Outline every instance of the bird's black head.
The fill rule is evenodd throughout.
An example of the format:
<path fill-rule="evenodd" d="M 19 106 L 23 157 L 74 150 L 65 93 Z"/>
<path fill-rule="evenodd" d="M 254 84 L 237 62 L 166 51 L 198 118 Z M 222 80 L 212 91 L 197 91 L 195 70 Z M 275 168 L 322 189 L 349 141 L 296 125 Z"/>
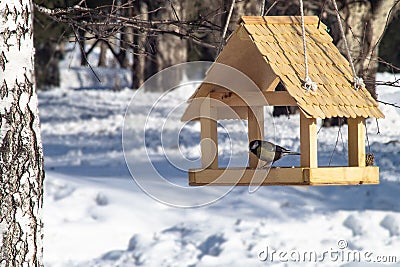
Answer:
<path fill-rule="evenodd" d="M 261 145 L 261 140 L 254 140 L 250 142 L 249 145 L 249 151 L 257 155 L 257 150 Z"/>

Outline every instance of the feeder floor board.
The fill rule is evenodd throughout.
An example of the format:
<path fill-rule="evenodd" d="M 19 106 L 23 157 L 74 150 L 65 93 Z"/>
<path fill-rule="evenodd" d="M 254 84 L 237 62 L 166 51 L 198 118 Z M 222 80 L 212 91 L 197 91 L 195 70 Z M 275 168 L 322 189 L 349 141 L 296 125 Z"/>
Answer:
<path fill-rule="evenodd" d="M 251 185 L 260 185 L 264 186 L 279 185 L 347 185 L 370 184 L 379 184 L 379 167 L 374 166 L 362 167 L 328 167 L 309 168 L 301 167 L 272 167 L 270 170 L 266 169 L 234 168 L 202 169 L 189 169 L 189 185 L 193 186 L 208 185 L 224 185 L 229 186 L 236 185 L 240 186 Z"/>

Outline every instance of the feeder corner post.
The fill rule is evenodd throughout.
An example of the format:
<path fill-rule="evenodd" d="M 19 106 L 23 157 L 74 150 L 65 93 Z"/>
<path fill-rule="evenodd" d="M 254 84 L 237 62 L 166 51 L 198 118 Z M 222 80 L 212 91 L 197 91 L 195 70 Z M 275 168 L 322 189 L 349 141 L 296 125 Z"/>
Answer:
<path fill-rule="evenodd" d="M 200 107 L 200 113 L 201 135 L 201 148 L 202 168 L 218 169 L 218 146 L 217 123 L 217 108 L 211 105 L 211 100 L 208 95 L 203 101 Z"/>
<path fill-rule="evenodd" d="M 304 111 L 300 111 L 300 154 L 301 152 L 300 159 L 300 163 L 301 167 L 316 168 L 318 167 L 317 144 L 317 135 L 316 118 L 307 118 L 303 112 Z"/>
<path fill-rule="evenodd" d="M 253 141 L 254 140 L 263 140 L 264 138 L 264 111 L 263 106 L 257 106 L 253 107 L 248 107 L 248 138 L 249 142 Z M 249 167 L 253 169 L 257 167 L 263 163 L 253 154 L 249 152 Z"/>
<path fill-rule="evenodd" d="M 349 118 L 348 121 L 348 165 L 351 167 L 365 167 L 366 165 L 365 159 L 366 155 L 365 146 L 365 140 L 366 136 L 365 131 L 365 119 L 362 117 L 357 117 L 355 118 Z"/>

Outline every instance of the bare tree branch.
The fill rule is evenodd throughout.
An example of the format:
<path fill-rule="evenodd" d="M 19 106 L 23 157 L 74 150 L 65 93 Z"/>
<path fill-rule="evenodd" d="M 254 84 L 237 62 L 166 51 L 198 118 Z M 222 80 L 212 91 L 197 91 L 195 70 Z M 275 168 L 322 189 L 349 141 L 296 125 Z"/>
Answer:
<path fill-rule="evenodd" d="M 225 42 L 225 38 L 229 24 L 233 11 L 235 3 L 235 0 L 232 0 L 230 8 L 226 21 L 224 29 L 221 37 L 221 41 L 218 50 L 218 55 L 221 52 L 222 48 L 223 47 Z"/>
<path fill-rule="evenodd" d="M 387 105 L 388 105 L 392 106 L 396 108 L 400 108 L 400 106 L 395 103 L 393 103 L 395 104 L 386 102 L 379 100 L 377 100 L 377 102 Z"/>
<path fill-rule="evenodd" d="M 162 20 L 146 20 L 141 18 L 143 13 L 132 17 L 126 17 L 117 13 L 116 10 L 122 6 L 116 8 L 113 4 L 111 12 L 106 12 L 100 8 L 89 8 L 76 5 L 72 7 L 51 9 L 35 4 L 36 9 L 40 12 L 59 22 L 64 22 L 73 27 L 81 29 L 96 36 L 100 36 L 102 38 L 115 37 L 116 33 L 120 32 L 123 27 L 131 28 L 140 32 L 145 32 L 148 34 L 162 35 L 164 34 L 173 35 L 182 39 L 189 40 L 196 44 L 207 48 L 216 49 L 219 47 L 215 44 L 207 43 L 198 36 L 200 33 L 220 31 L 220 26 L 216 25 L 205 17 L 201 17 L 194 20 L 180 20 L 176 13 L 176 19 Z M 147 13 L 153 13 L 165 8 L 159 7 Z M 168 0 L 171 4 L 173 3 Z"/>
<path fill-rule="evenodd" d="M 397 12 L 400 8 L 400 4 L 399 6 L 400 0 L 395 0 L 386 17 L 386 20 L 383 32 L 382 33 L 374 45 L 371 50 L 371 57 L 369 58 L 373 58 L 373 55 L 376 49 L 376 48 L 380 43 L 388 26 L 391 21 L 392 14 Z M 367 68 L 369 68 L 371 61 L 371 59 L 368 63 Z M 383 12 L 385 12 L 384 10 Z"/>

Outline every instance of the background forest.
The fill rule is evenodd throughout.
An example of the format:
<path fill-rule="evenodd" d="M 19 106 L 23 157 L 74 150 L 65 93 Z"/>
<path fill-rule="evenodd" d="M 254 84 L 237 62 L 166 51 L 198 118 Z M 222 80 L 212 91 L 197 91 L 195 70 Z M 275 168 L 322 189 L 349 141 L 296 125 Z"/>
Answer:
<path fill-rule="evenodd" d="M 88 55 L 92 52 L 94 47 L 100 47 L 101 51 L 97 60 L 89 63 L 93 66 L 98 66 L 129 69 L 132 73 L 132 88 L 138 88 L 146 79 L 164 68 L 183 62 L 199 60 L 214 61 L 222 42 L 235 28 L 241 15 L 261 15 L 261 10 L 268 15 L 299 15 L 298 1 L 251 1 L 247 0 L 235 1 L 222 0 L 216 1 L 199 1 L 155 0 L 149 1 L 115 0 L 87 1 L 61 0 L 54 1 L 34 0 L 37 4 L 51 9 L 72 7 L 77 4 L 95 10 L 98 17 L 107 13 L 126 18 L 137 18 L 149 22 L 175 21 L 176 23 L 166 26 L 160 31 L 155 31 L 150 27 L 145 25 L 139 30 L 128 26 L 117 27 L 107 26 L 107 21 L 95 30 L 79 25 L 79 21 L 98 21 L 93 15 L 65 16 L 63 24 L 36 10 L 34 27 L 36 54 L 36 77 L 39 89 L 43 89 L 52 86 L 58 86 L 60 81 L 58 63 L 66 53 L 65 44 L 69 42 L 77 42 L 81 50 L 81 64 L 86 66 Z M 377 61 L 379 64 L 379 71 L 399 72 L 400 62 L 400 28 L 399 5 L 391 1 L 346 1 L 338 1 L 339 9 L 345 26 L 346 34 L 358 72 L 364 77 L 371 92 L 375 90 L 374 85 Z M 321 21 L 327 25 L 336 42 L 343 51 L 336 18 L 329 1 L 313 1 L 304 2 L 306 15 L 316 15 L 321 17 Z M 223 34 L 230 8 L 233 3 L 233 11 L 224 39 Z M 106 57 L 107 50 L 113 54 L 113 60 L 107 62 Z M 193 24 L 184 25 L 186 21 Z M 386 29 L 385 35 L 380 34 Z M 179 23 L 186 27 L 179 27 Z M 371 63 L 367 60 L 371 56 Z M 376 46 L 379 40 L 381 45 Z"/>

